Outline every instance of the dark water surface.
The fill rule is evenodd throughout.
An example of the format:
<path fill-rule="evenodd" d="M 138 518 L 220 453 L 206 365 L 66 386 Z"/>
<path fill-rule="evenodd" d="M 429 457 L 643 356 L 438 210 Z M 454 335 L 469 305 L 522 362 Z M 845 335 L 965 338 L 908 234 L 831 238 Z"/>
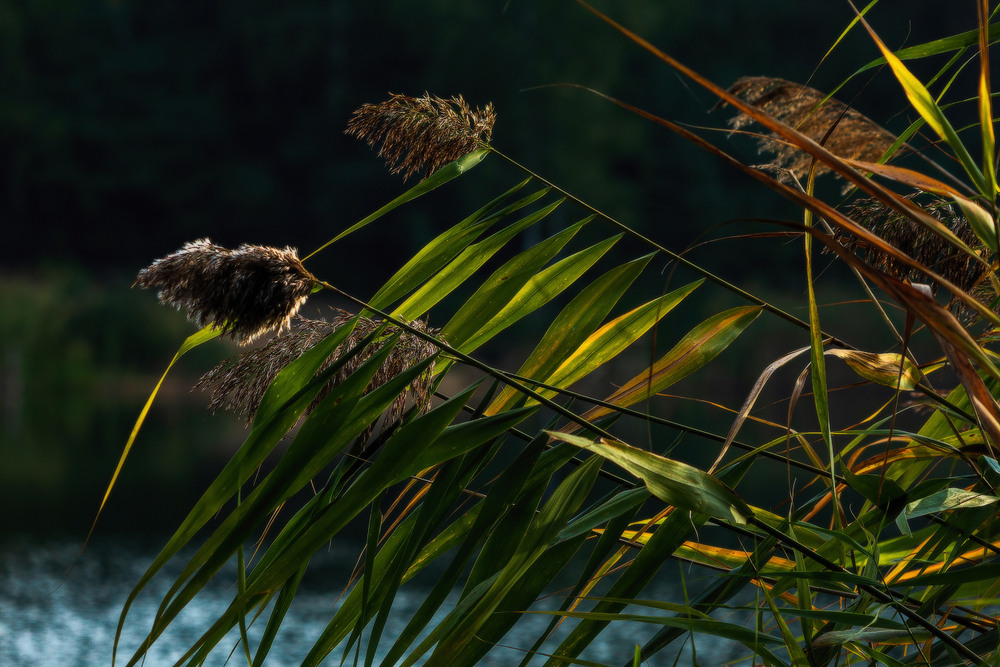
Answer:
<path fill-rule="evenodd" d="M 126 539 L 95 540 L 68 578 L 64 579 L 79 550 L 79 542 L 12 540 L 0 545 L 0 667 L 40 666 L 91 667 L 110 665 L 116 625 L 126 597 L 155 555 L 159 545 Z M 287 617 L 265 664 L 276 667 L 299 665 L 337 607 L 339 591 L 357 551 L 319 553 L 314 560 L 316 574 L 309 574 Z M 230 603 L 234 578 L 231 572 L 220 575 L 185 610 L 153 646 L 144 663 L 148 667 L 173 664 Z M 169 566 L 168 576 L 157 577 L 134 604 L 119 644 L 118 664 L 125 664 L 141 641 L 154 616 L 157 606 L 179 568 L 180 564 Z M 635 644 L 645 642 L 659 627 L 637 623 L 613 623 L 581 657 L 594 662 L 619 665 L 629 660 Z M 524 653 L 512 647 L 529 648 L 551 617 L 530 615 L 521 620 L 481 664 L 500 667 L 518 665 Z M 377 655 L 380 661 L 433 584 L 433 580 L 403 587 L 398 594 Z M 698 638 L 697 664 L 720 665 L 741 654 L 731 645 L 712 638 Z M 246 665 L 235 631 L 216 648 L 206 665 Z M 677 570 L 668 564 L 660 574 L 664 581 L 648 591 L 646 597 L 677 602 L 679 592 L 671 581 Z M 647 665 L 673 665 L 677 650 L 663 652 Z M 249 629 L 252 649 L 264 628 L 264 617 Z M 536 609 L 556 609 L 562 599 L 555 595 L 543 601 Z M 691 665 L 690 642 L 685 643 L 678 665 Z M 569 629 L 569 624 L 542 648 L 552 650 Z M 328 657 L 325 664 L 340 665 L 341 647 Z M 444 606 L 449 610 L 457 600 L 457 590 Z M 636 607 L 634 613 L 651 613 Z M 544 662 L 539 656 L 532 664 Z M 364 646 L 360 663 L 364 664 Z"/>

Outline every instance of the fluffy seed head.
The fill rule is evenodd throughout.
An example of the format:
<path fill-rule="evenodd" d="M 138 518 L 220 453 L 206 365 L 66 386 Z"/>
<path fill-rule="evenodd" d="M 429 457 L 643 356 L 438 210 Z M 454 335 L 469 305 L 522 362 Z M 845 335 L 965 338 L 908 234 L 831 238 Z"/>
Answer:
<path fill-rule="evenodd" d="M 852 202 L 847 211 L 849 216 L 919 263 L 946 278 L 956 286 L 988 304 L 988 295 L 981 289 L 987 276 L 985 270 L 967 254 L 958 250 L 941 237 L 875 199 L 862 198 Z M 859 253 L 872 266 L 900 280 L 926 282 L 926 275 L 841 231 L 836 231 L 835 236 L 844 246 Z M 965 219 L 950 202 L 935 196 L 926 196 L 919 202 L 915 196 L 907 197 L 917 203 L 928 213 L 942 222 L 969 247 L 984 252 L 982 244 Z M 975 314 L 960 300 L 954 298 L 949 305 L 958 316 L 967 317 Z M 938 285 L 932 283 L 931 288 L 936 292 Z"/>
<path fill-rule="evenodd" d="M 268 386 L 282 369 L 341 327 L 354 316 L 349 312 L 338 310 L 332 321 L 298 318 L 286 335 L 273 338 L 264 345 L 247 351 L 218 365 L 202 377 L 196 385 L 211 392 L 209 409 L 214 412 L 221 408 L 236 411 L 247 424 L 251 423 Z M 400 373 L 434 354 L 436 346 L 404 331 L 365 391 L 372 391 Z M 428 406 L 432 391 L 433 362 L 390 406 L 387 413 L 389 423 L 400 418 L 409 399 L 423 410 Z M 321 391 L 307 410 L 306 415 L 336 386 L 348 377 L 381 348 L 384 339 L 369 344 L 346 362 Z M 381 326 L 382 322 L 361 317 L 348 337 L 321 365 L 320 372 L 354 349 L 367 336 Z M 432 333 L 422 321 L 409 323 L 421 331 Z M 387 338 L 397 330 L 390 325 L 385 332 Z"/>
<path fill-rule="evenodd" d="M 364 140 L 372 147 L 381 142 L 378 155 L 384 158 L 392 174 L 403 172 L 405 179 L 423 170 L 425 178 L 445 164 L 464 156 L 489 142 L 495 120 L 494 106 L 490 102 L 483 108 L 473 110 L 461 96 L 445 99 L 425 93 L 421 98 L 391 93 L 388 100 L 375 104 L 366 103 L 352 113 L 345 133 Z"/>
<path fill-rule="evenodd" d="M 308 297 L 316 280 L 300 263 L 295 249 L 288 247 L 283 249 L 245 244 L 233 251 L 214 244 L 207 238 L 187 243 L 177 252 L 156 260 L 148 267 L 140 271 L 134 285 L 144 289 L 155 288 L 161 303 L 186 310 L 189 319 L 200 327 L 212 324 L 240 344 L 246 344 L 269 332 L 284 329 Z"/>
<path fill-rule="evenodd" d="M 729 92 L 755 106 L 768 115 L 794 128 L 817 142 L 822 142 L 827 149 L 837 156 L 876 163 L 892 145 L 896 137 L 864 115 L 815 89 L 782 79 L 769 77 L 743 77 L 730 87 Z M 772 165 L 799 179 L 805 178 L 812 163 L 812 156 L 770 135 L 760 137 L 758 144 L 760 152 L 772 156 Z M 754 121 L 746 114 L 739 114 L 728 122 L 735 131 L 751 125 Z M 817 164 L 816 175 L 829 172 L 827 168 Z"/>

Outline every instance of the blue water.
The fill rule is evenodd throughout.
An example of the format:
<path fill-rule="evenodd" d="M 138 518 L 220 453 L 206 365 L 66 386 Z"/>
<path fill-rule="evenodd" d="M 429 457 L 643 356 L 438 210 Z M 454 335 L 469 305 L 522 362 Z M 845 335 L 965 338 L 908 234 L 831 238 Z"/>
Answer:
<path fill-rule="evenodd" d="M 115 631 L 126 596 L 156 554 L 155 546 L 127 540 L 95 540 L 67 579 L 65 574 L 79 552 L 79 543 L 61 542 L 12 541 L 0 546 L 0 667 L 42 666 L 93 667 L 110 665 Z M 311 578 L 295 599 L 266 663 L 270 667 L 299 665 L 335 610 L 345 571 L 354 564 L 356 550 L 319 553 L 313 563 L 322 575 Z M 232 597 L 232 577 L 220 576 L 183 612 L 149 652 L 144 664 L 148 667 L 173 664 L 227 606 Z M 649 639 L 659 627 L 640 623 L 613 623 L 581 657 L 594 662 L 619 666 L 631 658 L 632 647 Z M 119 645 L 118 664 L 124 664 L 139 645 L 154 616 L 158 603 L 170 585 L 175 570 L 155 579 L 132 607 Z M 543 615 L 526 615 L 482 663 L 487 666 L 502 667 L 518 665 L 523 656 L 521 649 L 529 647 L 551 618 Z M 398 595 L 378 653 L 380 660 L 423 600 L 427 587 L 405 585 Z M 698 638 L 697 663 L 717 666 L 744 654 L 739 648 L 712 638 Z M 246 665 L 236 632 L 216 648 L 206 665 Z M 672 580 L 677 568 L 668 564 L 661 573 L 664 581 L 646 593 L 648 597 L 678 602 Z M 680 650 L 679 666 L 692 664 L 689 641 L 675 651 L 658 654 L 648 665 L 671 665 Z M 562 600 L 555 594 L 535 608 L 556 609 Z M 263 629 L 264 617 L 249 632 L 252 647 Z M 568 623 L 544 648 L 554 648 L 571 627 Z M 340 648 L 329 656 L 325 664 L 340 665 Z M 445 605 L 447 610 L 457 601 L 457 592 Z M 329 571 L 329 585 L 322 582 Z M 532 664 L 544 662 L 539 656 Z"/>

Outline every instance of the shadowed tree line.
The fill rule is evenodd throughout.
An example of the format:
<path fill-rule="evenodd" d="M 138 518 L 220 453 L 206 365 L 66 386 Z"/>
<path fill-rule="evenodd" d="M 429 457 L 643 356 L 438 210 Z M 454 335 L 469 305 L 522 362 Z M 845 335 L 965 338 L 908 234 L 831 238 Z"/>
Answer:
<path fill-rule="evenodd" d="M 204 234 L 226 243 L 252 241 L 311 246 L 331 227 L 362 216 L 400 188 L 360 143 L 341 134 L 352 110 L 387 93 L 464 95 L 473 106 L 494 102 L 499 119 L 494 140 L 544 172 L 560 175 L 570 187 L 596 193 L 604 207 L 633 212 L 638 228 L 677 224 L 680 244 L 690 240 L 691 230 L 740 214 L 742 180 L 710 160 L 584 92 L 570 89 L 523 90 L 545 84 L 578 83 L 683 114 L 690 122 L 705 123 L 712 99 L 689 89 L 632 45 L 610 38 L 571 3 L 422 3 L 419 12 L 401 0 L 367 5 L 345 1 L 171 3 L 100 0 L 12 1 L 0 7 L 0 210 L 6 234 L 0 258 L 6 268 L 31 268 L 42 256 L 131 273 L 164 248 Z M 621 17 L 725 85 L 748 73 L 803 80 L 845 22 L 849 9 L 840 3 L 702 3 L 688 0 L 668 3 L 630 3 L 615 10 Z M 401 251 L 430 237 L 436 222 L 417 219 L 395 243 L 380 238 L 379 253 Z M 887 33 L 929 30 L 915 21 L 913 26 L 887 24 Z M 975 17 L 954 18 L 972 26 Z"/>

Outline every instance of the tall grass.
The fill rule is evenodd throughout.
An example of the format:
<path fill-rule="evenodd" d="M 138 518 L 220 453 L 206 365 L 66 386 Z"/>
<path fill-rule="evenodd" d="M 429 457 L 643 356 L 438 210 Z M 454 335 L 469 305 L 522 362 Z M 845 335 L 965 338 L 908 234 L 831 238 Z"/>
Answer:
<path fill-rule="evenodd" d="M 358 526 L 366 534 L 353 575 L 304 663 L 477 665 L 528 612 L 549 614 L 552 622 L 533 645 L 520 646 L 522 664 L 587 664 L 584 651 L 610 623 L 639 619 L 651 629 L 637 647 L 621 646 L 619 664 L 638 663 L 708 637 L 732 642 L 744 664 L 992 664 L 1000 655 L 994 607 L 1000 547 L 995 521 L 1000 479 L 1000 368 L 993 348 L 997 323 L 997 166 L 988 57 L 998 31 L 983 0 L 978 30 L 892 53 L 861 16 L 847 29 L 866 30 L 883 57 L 859 67 L 888 66 L 917 119 L 899 136 L 820 91 L 775 78 L 744 79 L 729 89 L 709 81 L 612 19 L 587 7 L 616 33 L 710 93 L 736 115 L 731 129 L 756 136 L 769 162 L 755 167 L 728 152 L 726 133 L 702 133 L 598 92 L 612 103 L 694 143 L 801 208 L 801 219 L 773 222 L 783 241 L 801 239 L 803 302 L 793 310 L 761 298 L 670 246 L 669 234 L 643 235 L 515 161 L 490 143 L 494 109 L 471 109 L 462 98 L 396 96 L 358 109 L 350 131 L 377 146 L 393 171 L 430 174 L 407 192 L 299 260 L 296 250 L 247 246 L 231 251 L 201 240 L 155 262 L 137 281 L 205 327 L 184 342 L 177 356 L 222 333 L 242 342 L 271 334 L 271 341 L 208 373 L 214 405 L 240 409 L 250 424 L 247 437 L 140 579 L 122 610 L 119 634 L 135 599 L 170 560 L 184 563 L 141 647 L 123 660 L 133 665 L 228 562 L 239 563 L 231 604 L 177 662 L 197 665 L 214 653 L 238 651 L 249 664 L 264 664 L 314 553 Z M 350 252 L 351 235 L 434 189 L 474 184 L 473 169 L 485 158 L 507 162 L 523 179 L 435 237 L 370 295 L 352 295 L 307 268 L 316 252 Z M 716 428 L 663 416 L 673 386 L 711 365 L 716 377 L 726 378 L 727 349 L 764 321 L 779 321 L 802 332 L 770 344 L 784 349 L 776 358 L 752 359 L 761 373 L 740 406 L 708 401 Z M 824 329 L 836 314 L 823 302 L 816 276 L 831 260 L 857 279 L 857 298 L 878 313 L 890 344 L 877 350 L 859 347 L 872 333 L 838 321 L 838 336 Z M 674 600 L 644 600 L 643 591 L 676 559 L 706 574 L 708 585 Z M 441 575 L 399 633 L 385 631 L 398 589 L 433 563 Z M 331 292 L 354 309 L 323 323 L 295 317 L 304 299 L 317 290 Z M 785 387 L 788 419 L 767 418 L 757 401 L 794 364 L 802 373 Z M 675 314 L 720 292 L 737 302 L 691 326 Z M 909 71 L 908 59 L 953 54 L 930 89 Z M 518 368 L 488 363 L 490 346 L 528 352 Z M 962 69 L 978 66 L 978 88 L 963 94 L 949 88 Z M 565 578 L 558 611 L 539 612 L 535 602 Z M 817 195 L 817 179 L 840 179 L 846 194 L 831 201 Z M 949 116 L 962 106 L 977 108 L 978 124 L 956 129 Z M 588 377 L 611 377 L 618 389 L 596 394 Z M 529 317 L 545 330 L 535 341 L 517 324 Z M 542 223 L 571 220 L 540 241 Z M 846 367 L 855 377 L 847 388 L 831 385 Z M 660 290 L 666 269 L 688 277 Z M 465 368 L 482 378 L 466 387 L 456 383 Z M 624 371 L 627 356 L 646 359 L 644 368 Z M 136 444 L 143 412 L 121 458 Z M 251 642 L 248 624 L 264 626 Z"/>

